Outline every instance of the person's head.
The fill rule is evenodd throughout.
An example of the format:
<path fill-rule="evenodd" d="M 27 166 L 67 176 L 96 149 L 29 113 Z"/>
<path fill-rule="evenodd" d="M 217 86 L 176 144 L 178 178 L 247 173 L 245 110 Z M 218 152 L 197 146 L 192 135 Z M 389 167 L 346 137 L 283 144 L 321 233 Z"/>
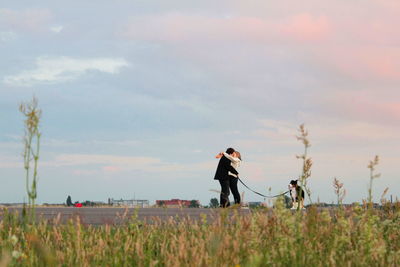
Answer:
<path fill-rule="evenodd" d="M 232 148 L 228 148 L 226 151 L 227 154 L 231 155 L 236 151 Z"/>
<path fill-rule="evenodd" d="M 235 151 L 234 153 L 234 157 L 239 158 L 241 160 L 242 160 L 241 155 L 239 151 Z"/>
<path fill-rule="evenodd" d="M 297 180 L 291 180 L 290 182 L 290 186 L 295 187 L 297 187 Z"/>

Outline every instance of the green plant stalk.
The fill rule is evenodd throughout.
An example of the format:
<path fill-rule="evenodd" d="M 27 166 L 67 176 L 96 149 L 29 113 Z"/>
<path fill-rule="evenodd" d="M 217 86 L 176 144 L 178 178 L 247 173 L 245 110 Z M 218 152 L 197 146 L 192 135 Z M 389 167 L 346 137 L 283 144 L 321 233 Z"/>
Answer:
<path fill-rule="evenodd" d="M 339 194 L 337 194 L 337 204 L 340 208 L 340 201 Z"/>
<path fill-rule="evenodd" d="M 300 188 L 301 194 L 303 190 L 303 187 L 307 194 L 307 195 L 309 198 L 309 199 L 311 203 L 311 199 L 307 191 L 306 190 L 307 185 L 306 184 L 307 175 L 306 172 L 306 163 L 308 151 L 308 146 L 305 146 L 304 156 L 303 161 L 303 171 L 301 180 L 302 186 L 301 190 Z"/>
<path fill-rule="evenodd" d="M 35 200 L 37 196 L 37 174 L 39 157 L 40 147 L 40 139 L 41 135 L 36 128 L 36 153 L 32 153 L 34 161 L 34 168 L 32 186 L 31 192 L 32 194 L 32 220 L 35 221 L 35 211 L 34 213 L 35 207 Z"/>
<path fill-rule="evenodd" d="M 374 159 L 375 160 L 370 161 L 368 167 L 370 170 L 370 181 L 368 191 L 368 202 L 367 204 L 370 209 L 372 209 L 373 205 L 372 187 L 374 179 L 380 177 L 380 174 L 376 174 L 374 173 L 375 169 L 375 165 L 376 167 L 379 163 L 379 158 L 377 154 Z"/>
<path fill-rule="evenodd" d="M 302 155 L 303 163 L 302 173 L 300 177 L 300 186 L 299 195 L 297 196 L 299 200 L 298 202 L 299 202 L 297 207 L 297 211 L 300 211 L 300 201 L 302 198 L 302 194 L 304 185 L 305 175 L 305 162 L 307 154 L 307 145 L 305 145 L 304 154 Z M 304 201 L 303 199 L 302 201 Z"/>
<path fill-rule="evenodd" d="M 30 159 L 32 138 L 34 138 L 31 135 L 27 138 L 29 139 L 25 139 L 25 143 L 24 160 L 24 166 L 26 173 L 26 188 L 28 196 L 28 202 L 29 208 L 31 205 L 31 200 L 29 192 L 30 192 L 29 186 L 30 168 Z"/>
<path fill-rule="evenodd" d="M 373 175 L 372 170 L 370 170 L 370 180 L 368 192 L 368 202 L 371 203 L 372 201 L 372 179 L 373 181 L 372 175 L 372 173 Z"/>
<path fill-rule="evenodd" d="M 304 153 L 301 157 L 303 160 L 303 164 L 302 173 L 300 177 L 300 183 L 299 200 L 303 192 L 304 191 L 305 191 L 307 195 L 310 202 L 311 204 L 312 202 L 312 200 L 310 195 L 308 191 L 306 190 L 307 188 L 306 180 L 308 175 L 306 172 L 307 172 L 306 167 L 306 163 L 308 152 L 308 145 L 306 144 L 304 144 L 305 148 L 304 149 Z M 300 205 L 298 205 L 297 209 L 299 212 L 300 208 Z M 303 187 L 305 189 L 303 190 Z"/>
<path fill-rule="evenodd" d="M 374 172 L 373 166 L 370 170 L 370 182 L 368 192 L 369 196 L 368 197 L 368 204 L 369 208 L 372 208 L 373 206 L 372 189 L 373 182 L 374 176 L 373 170 Z"/>
<path fill-rule="evenodd" d="M 39 154 L 40 144 L 40 135 L 37 128 L 37 127 L 31 132 L 29 132 L 29 137 L 26 146 L 25 168 L 26 170 L 26 183 L 29 205 L 29 215 L 32 223 L 35 221 L 35 200 L 37 196 L 37 175 Z M 32 184 L 30 185 L 29 181 L 30 175 L 30 163 L 33 158 L 33 165 Z M 36 153 L 33 151 L 32 144 L 34 137 L 36 137 Z"/>

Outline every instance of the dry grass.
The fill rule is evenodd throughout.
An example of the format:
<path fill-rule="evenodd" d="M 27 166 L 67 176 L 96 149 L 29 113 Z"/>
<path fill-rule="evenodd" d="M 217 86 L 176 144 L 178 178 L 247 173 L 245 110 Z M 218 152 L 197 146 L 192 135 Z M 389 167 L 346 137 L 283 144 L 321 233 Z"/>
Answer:
<path fill-rule="evenodd" d="M 123 226 L 111 226 L 107 225 L 98 227 L 84 226 L 78 221 L 71 221 L 67 224 L 50 223 L 43 221 L 35 225 L 22 223 L 18 217 L 10 214 L 6 215 L 0 225 L 0 263 L 12 266 L 237 266 L 338 266 L 396 266 L 400 261 L 400 203 L 393 205 L 387 203 L 379 210 L 368 211 L 366 207 L 357 206 L 346 210 L 319 211 L 315 208 L 308 209 L 306 213 L 292 212 L 284 208 L 282 202 L 273 209 L 258 210 L 249 215 L 241 216 L 233 211 L 222 210 L 212 223 L 204 217 L 197 222 L 189 219 L 178 221 L 172 219 L 166 222 L 157 219 L 151 224 L 145 224 L 133 218 Z M 234 216 L 228 216 L 230 212 L 234 212 Z"/>

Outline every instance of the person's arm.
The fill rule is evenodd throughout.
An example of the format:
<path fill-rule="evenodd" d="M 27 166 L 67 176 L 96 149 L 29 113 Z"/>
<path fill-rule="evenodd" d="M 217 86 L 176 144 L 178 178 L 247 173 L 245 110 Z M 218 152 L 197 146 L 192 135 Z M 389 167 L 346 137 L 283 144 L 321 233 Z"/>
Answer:
<path fill-rule="evenodd" d="M 223 155 L 227 158 L 232 162 L 236 163 L 242 161 L 238 158 L 234 157 L 233 156 L 228 154 L 224 152 Z"/>

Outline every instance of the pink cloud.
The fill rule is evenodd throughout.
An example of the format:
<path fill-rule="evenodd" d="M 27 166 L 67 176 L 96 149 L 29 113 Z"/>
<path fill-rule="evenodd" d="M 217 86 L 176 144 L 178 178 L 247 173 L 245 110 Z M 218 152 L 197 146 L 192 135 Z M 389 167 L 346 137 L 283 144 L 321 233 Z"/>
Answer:
<path fill-rule="evenodd" d="M 331 5 L 328 10 L 325 4 L 321 4 L 317 1 L 307 1 L 301 4 L 295 4 L 288 8 L 280 4 L 258 4 L 260 10 L 273 8 L 278 14 L 263 14 L 253 8 L 245 7 L 240 5 L 241 9 L 234 13 L 241 15 L 223 16 L 190 15 L 178 13 L 171 13 L 148 16 L 136 17 L 124 25 L 118 33 L 120 37 L 130 39 L 169 43 L 175 45 L 184 45 L 179 51 L 190 51 L 193 57 L 197 57 L 193 51 L 199 45 L 207 47 L 211 46 L 216 49 L 215 53 L 220 57 L 223 52 L 216 43 L 238 44 L 273 45 L 285 50 L 295 48 L 288 53 L 301 53 L 314 62 L 324 67 L 333 68 L 345 75 L 358 80 L 370 79 L 398 81 L 400 76 L 400 28 L 395 25 L 400 25 L 400 18 L 397 12 L 400 6 L 392 1 L 368 2 L 373 11 L 367 13 L 359 9 L 359 5 Z M 342 12 L 345 7 L 348 11 Z"/>
<path fill-rule="evenodd" d="M 280 27 L 283 33 L 292 38 L 299 41 L 304 41 L 323 40 L 328 37 L 331 33 L 331 27 L 327 17 L 325 16 L 314 16 L 310 14 L 301 14 L 290 17 L 287 21 L 282 23 Z"/>
<path fill-rule="evenodd" d="M 39 32 L 44 30 L 48 30 L 48 25 L 53 17 L 52 12 L 48 9 L 39 8 L 33 9 L 15 10 L 4 8 L 0 8 L 0 23 L 1 27 L 10 30 L 24 31 L 33 32 Z"/>
<path fill-rule="evenodd" d="M 333 67 L 340 72 L 355 80 L 368 81 L 374 80 L 377 81 L 400 81 L 400 49 L 396 47 L 374 46 L 360 46 L 348 45 L 346 46 L 334 46 L 317 49 L 314 51 L 318 56 L 321 63 L 324 62 Z"/>
<path fill-rule="evenodd" d="M 288 16 L 282 19 L 275 19 L 260 17 L 244 16 L 222 17 L 214 17 L 195 15 L 185 15 L 177 13 L 172 13 L 156 16 L 147 16 L 137 17 L 133 19 L 122 28 L 118 35 L 125 38 L 151 41 L 178 42 L 193 42 L 222 41 L 268 42 L 284 41 L 288 39 L 299 41 L 314 41 L 327 36 L 330 30 L 329 22 L 327 17 L 321 16 L 316 17 L 310 14 L 297 14 L 293 16 Z"/>
<path fill-rule="evenodd" d="M 105 166 L 101 169 L 106 172 L 118 172 L 122 170 L 120 167 L 116 166 Z"/>
<path fill-rule="evenodd" d="M 400 76 L 400 49 L 392 49 L 385 47 L 380 48 L 382 49 L 369 49 L 366 51 L 362 51 L 360 57 L 361 61 L 365 66 L 369 74 L 372 74 L 385 79 L 395 80 L 399 80 Z"/>
<path fill-rule="evenodd" d="M 99 171 L 97 170 L 78 169 L 77 170 L 73 170 L 72 173 L 73 175 L 80 176 L 87 176 L 98 175 L 99 173 Z"/>
<path fill-rule="evenodd" d="M 350 90 L 364 90 L 363 85 L 376 91 L 389 92 L 388 84 L 397 84 L 400 80 L 400 27 L 400 18 L 397 14 L 400 8 L 400 2 L 386 0 L 377 2 L 369 1 L 365 4 L 370 8 L 368 12 L 359 8 L 359 4 L 333 4 L 329 6 L 316 0 L 311 0 L 291 5 L 263 3 L 255 7 L 240 3 L 239 8 L 229 16 L 206 16 L 199 13 L 195 15 L 176 13 L 159 14 L 150 16 L 135 17 L 123 26 L 118 34 L 124 38 L 171 44 L 177 55 L 195 63 L 220 77 L 226 77 L 234 86 L 238 85 L 239 77 L 243 77 L 243 84 L 247 86 L 259 76 L 252 76 L 260 70 L 259 65 L 252 64 L 253 58 L 272 58 L 277 61 L 289 58 L 310 69 L 310 63 L 317 70 L 345 82 Z M 395 93 L 389 97 L 390 101 L 382 97 L 378 105 L 376 95 L 369 99 L 362 98 L 363 91 L 359 91 L 353 95 L 340 96 L 336 94 L 341 88 L 325 88 L 320 95 L 317 91 L 313 105 L 323 105 L 322 110 L 334 111 L 345 116 L 375 121 L 389 120 L 399 121 L 399 105 L 394 99 L 400 95 Z M 275 133 L 258 133 L 273 138 Z M 248 44 L 258 46 L 251 52 Z M 331 90 L 329 99 L 325 99 L 327 90 Z M 325 84 L 324 78 L 314 77 Z M 227 62 L 236 63 L 228 66 Z M 239 48 L 234 47 L 239 44 Z"/>
<path fill-rule="evenodd" d="M 315 95 L 312 101 L 321 109 L 326 116 L 333 116 L 348 120 L 370 123 L 384 124 L 390 126 L 398 123 L 400 119 L 400 93 L 395 90 L 384 89 L 380 90 L 375 88 L 367 90 L 368 89 L 363 89 L 353 90 L 351 88 L 344 90 L 332 89 L 328 95 L 318 94 Z M 376 135 L 387 135 L 394 132 L 392 131 L 387 132 L 379 130 Z"/>

